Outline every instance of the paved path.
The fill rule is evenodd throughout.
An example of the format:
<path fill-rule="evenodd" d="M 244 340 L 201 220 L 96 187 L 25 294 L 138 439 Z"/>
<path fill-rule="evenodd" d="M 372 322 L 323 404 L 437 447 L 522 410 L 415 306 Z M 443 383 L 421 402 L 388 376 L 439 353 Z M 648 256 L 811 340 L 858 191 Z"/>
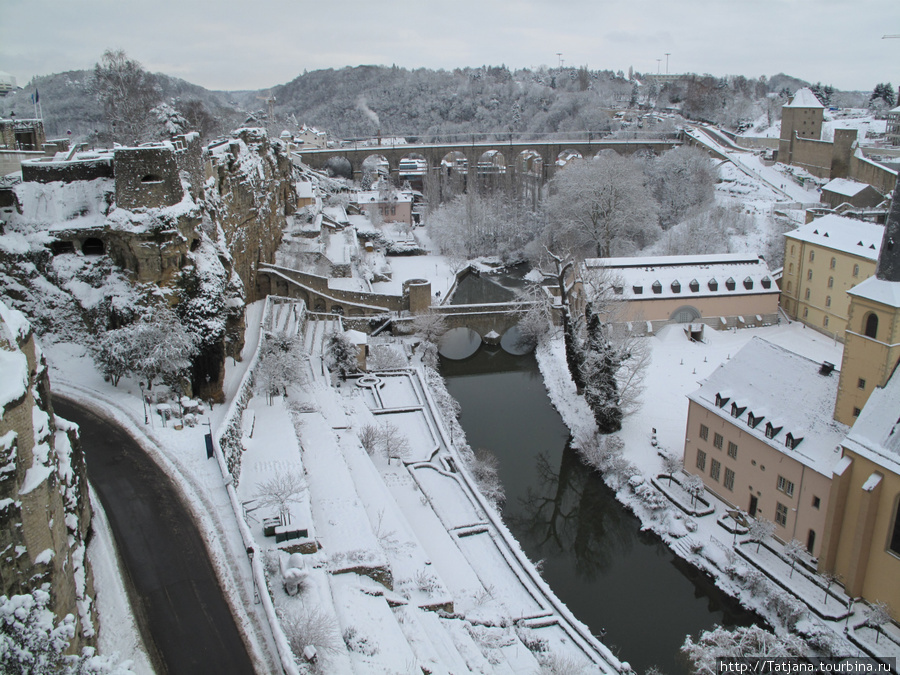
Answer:
<path fill-rule="evenodd" d="M 56 397 L 53 408 L 61 416 L 79 424 L 89 479 L 98 494 L 111 526 L 122 561 L 132 584 L 131 603 L 159 674 L 194 675 L 199 673 L 254 674 L 246 648 L 222 593 L 199 532 L 169 479 L 124 431 L 80 406 Z"/>

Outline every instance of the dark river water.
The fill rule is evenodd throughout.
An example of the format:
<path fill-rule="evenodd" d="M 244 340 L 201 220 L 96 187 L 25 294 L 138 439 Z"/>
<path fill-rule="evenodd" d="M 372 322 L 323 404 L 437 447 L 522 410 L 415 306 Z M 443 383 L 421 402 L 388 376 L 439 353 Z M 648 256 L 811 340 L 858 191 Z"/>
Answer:
<path fill-rule="evenodd" d="M 548 398 L 534 355 L 512 356 L 497 348 L 481 348 L 473 357 L 457 361 L 441 359 L 448 390 L 462 406 L 461 423 L 472 447 L 490 449 L 500 460 L 500 474 L 507 496 L 502 516 L 532 561 L 542 561 L 542 574 L 556 594 L 596 636 L 606 632 L 602 640 L 640 674 L 655 665 L 669 675 L 688 673 L 677 651 L 688 633 L 695 635 L 715 625 L 753 624 L 755 617 L 713 586 L 711 580 L 674 556 L 655 534 L 641 532 L 639 520 L 617 501 L 598 474 L 583 464 L 570 446 L 569 432 Z"/>

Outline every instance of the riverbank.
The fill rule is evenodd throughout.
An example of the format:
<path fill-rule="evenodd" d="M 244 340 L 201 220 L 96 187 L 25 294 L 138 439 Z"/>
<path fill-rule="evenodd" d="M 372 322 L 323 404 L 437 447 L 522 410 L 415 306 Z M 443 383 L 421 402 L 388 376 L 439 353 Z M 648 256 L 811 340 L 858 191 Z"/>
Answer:
<path fill-rule="evenodd" d="M 858 651 L 843 635 L 843 623 L 824 620 L 788 591 L 790 584 L 778 585 L 733 550 L 733 542 L 741 539 L 716 523 L 729 507 L 707 492 L 704 497 L 715 510 L 706 517 L 688 516 L 651 485 L 651 480 L 665 472 L 659 451 L 682 457 L 688 393 L 696 389 L 701 381 L 756 335 L 814 359 L 840 363 L 842 346 L 796 323 L 764 328 L 722 332 L 710 331 L 705 345 L 688 341 L 678 325 L 667 327 L 656 336 L 648 338 L 651 355 L 638 411 L 626 419 L 620 432 L 606 439 L 618 439 L 622 447 L 621 458 L 610 464 L 616 468 L 604 473 L 604 481 L 614 489 L 618 500 L 632 510 L 646 529 L 657 533 L 675 554 L 710 577 L 718 587 L 756 613 L 778 631 L 790 630 L 826 643 L 826 650 L 838 654 L 854 654 Z M 562 335 L 551 335 L 540 344 L 536 354 L 549 396 L 572 433 L 581 455 L 596 465 L 598 456 L 609 464 L 608 456 L 591 446 L 597 430 L 591 413 L 582 396 L 578 395 L 567 369 Z M 765 570 L 770 578 L 788 577 L 779 569 Z M 851 624 L 862 619 L 861 609 L 850 619 Z M 658 445 L 650 443 L 655 428 Z M 773 541 L 773 549 L 781 546 Z"/>

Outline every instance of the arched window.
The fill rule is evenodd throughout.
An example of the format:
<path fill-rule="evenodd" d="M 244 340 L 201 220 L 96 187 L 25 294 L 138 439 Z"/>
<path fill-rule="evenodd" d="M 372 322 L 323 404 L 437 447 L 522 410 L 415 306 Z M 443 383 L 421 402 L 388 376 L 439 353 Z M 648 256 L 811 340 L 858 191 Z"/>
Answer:
<path fill-rule="evenodd" d="M 813 270 L 811 269 L 808 270 L 807 279 L 811 281 L 812 279 L 813 274 Z"/>
<path fill-rule="evenodd" d="M 859 269 L 860 269 L 858 264 L 855 264 L 853 268 L 853 277 L 858 277 L 859 275 Z"/>
<path fill-rule="evenodd" d="M 791 291 L 792 285 L 791 281 L 789 280 L 788 279 L 786 289 L 789 293 Z"/>
<path fill-rule="evenodd" d="M 827 296 L 826 298 L 826 302 L 825 303 L 826 307 L 830 307 L 831 305 L 831 296 Z"/>
<path fill-rule="evenodd" d="M 793 270 L 794 266 L 793 263 L 790 263 L 789 266 L 789 274 L 793 274 L 794 268 Z"/>
<path fill-rule="evenodd" d="M 836 265 L 836 258 L 834 257 L 832 257 L 830 263 L 830 269 L 835 269 Z"/>
<path fill-rule="evenodd" d="M 874 313 L 869 313 L 865 321 L 865 325 L 864 334 L 868 337 L 875 339 L 877 337 L 878 323 L 878 316 Z"/>
<path fill-rule="evenodd" d="M 813 262 L 814 260 L 815 254 L 814 250 L 810 250 L 809 255 L 809 262 Z"/>
<path fill-rule="evenodd" d="M 827 286 L 829 287 L 827 288 L 833 288 L 834 280 L 834 278 L 833 277 L 829 277 Z"/>

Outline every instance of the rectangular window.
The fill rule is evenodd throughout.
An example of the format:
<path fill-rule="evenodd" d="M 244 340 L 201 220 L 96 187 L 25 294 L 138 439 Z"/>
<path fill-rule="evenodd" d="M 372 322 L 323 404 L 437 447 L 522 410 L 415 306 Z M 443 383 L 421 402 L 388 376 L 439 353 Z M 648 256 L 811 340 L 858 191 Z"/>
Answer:
<path fill-rule="evenodd" d="M 819 509 L 821 504 L 821 499 L 817 496 L 813 496 L 812 503 L 813 508 Z"/>
<path fill-rule="evenodd" d="M 724 482 L 724 487 L 730 491 L 733 491 L 734 485 L 735 476 L 735 472 L 729 468 L 726 467 L 725 471 Z"/>
<path fill-rule="evenodd" d="M 707 426 L 702 424 L 700 426 L 700 435 L 701 439 L 706 440 L 704 441 L 708 440 L 708 434 L 709 430 Z"/>
<path fill-rule="evenodd" d="M 716 448 L 721 450 L 723 447 L 723 442 L 724 440 L 722 435 L 718 433 L 714 433 L 714 441 L 713 443 Z"/>
<path fill-rule="evenodd" d="M 864 390 L 866 386 L 866 380 L 862 378 L 858 378 L 858 388 L 862 390 Z"/>
<path fill-rule="evenodd" d="M 782 492 L 789 496 L 793 496 L 794 490 L 794 483 L 779 475 L 777 482 L 777 489 Z"/>
<path fill-rule="evenodd" d="M 696 467 L 702 471 L 705 471 L 706 461 L 706 454 L 703 450 L 698 450 L 697 453 Z"/>
<path fill-rule="evenodd" d="M 788 510 L 788 507 L 778 502 L 776 506 L 775 520 L 777 524 L 783 527 L 786 526 Z"/>
<path fill-rule="evenodd" d="M 720 478 L 721 465 L 719 461 L 715 459 L 711 459 L 710 474 L 712 479 L 718 482 Z"/>
<path fill-rule="evenodd" d="M 733 458 L 737 457 L 738 446 L 734 443 L 729 441 L 728 446 L 728 453 L 729 457 Z"/>

